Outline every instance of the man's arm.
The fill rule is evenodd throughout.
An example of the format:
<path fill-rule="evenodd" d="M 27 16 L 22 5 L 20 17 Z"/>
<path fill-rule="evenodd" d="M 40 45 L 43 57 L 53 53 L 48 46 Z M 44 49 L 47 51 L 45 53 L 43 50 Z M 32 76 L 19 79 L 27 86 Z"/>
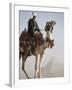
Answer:
<path fill-rule="evenodd" d="M 36 27 L 37 31 L 40 31 L 39 27 L 36 21 Z"/>
<path fill-rule="evenodd" d="M 29 19 L 28 24 L 28 28 L 29 26 L 32 30 L 34 26 L 33 27 L 32 19 Z"/>
<path fill-rule="evenodd" d="M 33 28 L 34 30 L 34 26 L 31 18 L 28 22 L 28 31 L 32 36 L 34 32 Z"/>

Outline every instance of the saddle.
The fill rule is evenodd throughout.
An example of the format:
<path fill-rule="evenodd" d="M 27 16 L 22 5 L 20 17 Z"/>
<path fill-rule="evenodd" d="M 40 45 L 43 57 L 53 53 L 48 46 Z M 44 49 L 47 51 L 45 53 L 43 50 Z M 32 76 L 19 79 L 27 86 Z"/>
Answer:
<path fill-rule="evenodd" d="M 19 45 L 20 47 L 25 49 L 26 47 L 28 50 L 28 56 L 32 55 L 37 44 L 38 45 L 42 45 L 44 42 L 43 36 L 40 32 L 36 32 L 34 35 L 34 37 L 30 37 L 32 36 L 27 32 L 23 31 L 20 36 L 19 41 Z"/>
<path fill-rule="evenodd" d="M 23 50 L 23 52 L 21 50 L 18 52 L 22 53 L 24 53 L 25 49 L 29 50 L 28 51 L 27 55 L 28 54 L 29 57 L 30 55 L 30 50 L 31 42 L 31 38 L 28 32 L 24 31 L 23 31 L 20 36 L 19 39 L 19 45 L 20 49 L 24 49 Z"/>

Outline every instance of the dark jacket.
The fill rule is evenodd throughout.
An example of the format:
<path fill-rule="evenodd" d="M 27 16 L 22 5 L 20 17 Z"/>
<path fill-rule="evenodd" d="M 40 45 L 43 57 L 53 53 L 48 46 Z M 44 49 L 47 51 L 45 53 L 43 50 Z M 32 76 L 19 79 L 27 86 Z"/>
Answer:
<path fill-rule="evenodd" d="M 37 22 L 32 19 L 29 19 L 28 24 L 28 30 L 29 34 L 33 37 L 35 31 L 39 31 L 40 33 L 40 30 L 38 26 Z"/>

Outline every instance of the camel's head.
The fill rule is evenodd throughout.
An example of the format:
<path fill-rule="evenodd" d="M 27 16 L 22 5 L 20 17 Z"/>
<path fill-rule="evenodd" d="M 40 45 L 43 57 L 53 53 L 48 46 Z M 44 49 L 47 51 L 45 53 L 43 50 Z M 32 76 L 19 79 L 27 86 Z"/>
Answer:
<path fill-rule="evenodd" d="M 46 42 L 48 42 L 53 46 L 54 46 L 54 42 L 53 35 L 53 28 L 56 23 L 55 21 L 50 21 L 48 22 L 47 22 L 45 27 L 46 35 Z"/>
<path fill-rule="evenodd" d="M 54 29 L 53 28 L 56 24 L 56 22 L 52 20 L 53 21 L 50 21 L 46 22 L 45 31 L 49 31 Z"/>

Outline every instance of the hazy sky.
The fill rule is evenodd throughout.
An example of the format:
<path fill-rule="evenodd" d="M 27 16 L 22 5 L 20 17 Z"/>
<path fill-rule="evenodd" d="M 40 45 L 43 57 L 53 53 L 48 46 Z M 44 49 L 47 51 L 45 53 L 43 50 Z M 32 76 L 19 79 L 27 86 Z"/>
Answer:
<path fill-rule="evenodd" d="M 54 35 L 55 45 L 52 49 L 48 49 L 48 54 L 50 55 L 47 55 L 47 61 L 50 57 L 54 56 L 55 62 L 62 64 L 64 64 L 64 13 L 62 12 L 39 12 L 41 11 L 37 12 L 36 10 L 37 17 L 36 20 L 40 29 L 44 29 L 46 22 L 51 20 L 55 20 L 56 21 L 56 25 L 55 25 L 53 33 Z M 20 18 L 19 16 L 20 24 L 20 34 L 24 29 L 25 27 L 27 30 L 28 26 L 28 21 L 32 16 L 32 11 L 24 11 L 23 10 L 19 11 Z"/>

